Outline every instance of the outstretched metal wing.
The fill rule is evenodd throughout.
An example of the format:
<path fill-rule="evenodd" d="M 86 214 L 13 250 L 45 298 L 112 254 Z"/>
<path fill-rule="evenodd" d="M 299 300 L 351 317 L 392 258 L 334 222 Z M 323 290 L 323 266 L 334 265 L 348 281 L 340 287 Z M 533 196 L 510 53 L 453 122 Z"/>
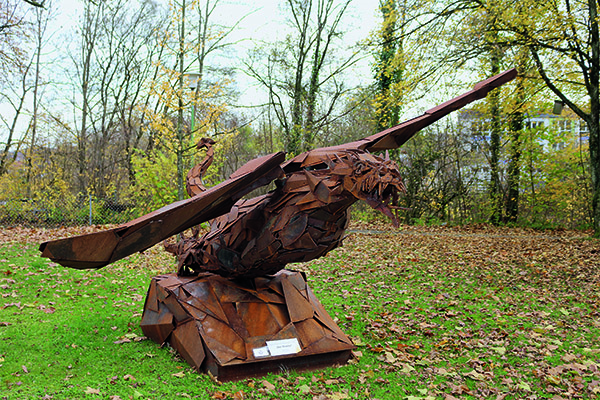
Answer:
<path fill-rule="evenodd" d="M 285 154 L 281 152 L 251 160 L 231 175 L 229 179 L 214 187 L 192 198 L 176 202 L 115 228 L 100 232 L 45 242 L 40 245 L 42 255 L 64 266 L 80 269 L 97 269 L 109 264 L 136 252 L 144 250 L 167 238 L 203 222 L 229 212 L 234 203 L 243 196 L 256 188 L 267 184 L 283 174 L 280 165 L 285 159 Z"/>
<path fill-rule="evenodd" d="M 338 150 L 365 150 L 371 152 L 393 149 L 397 148 L 401 146 L 422 129 L 434 123 L 452 112 L 462 108 L 474 101 L 484 98 L 492 90 L 514 79 L 517 75 L 517 71 L 513 68 L 476 84 L 473 89 L 455 98 L 441 104 L 427 111 L 423 114 L 386 130 L 356 141 L 335 146 L 318 149 L 319 153 L 332 152 Z M 298 169 L 299 164 L 305 163 L 306 152 L 286 162 L 283 169 L 287 172 Z M 311 154 L 316 157 L 316 152 L 312 150 Z"/>
<path fill-rule="evenodd" d="M 372 152 L 400 147 L 420 130 L 432 124 L 452 112 L 462 108 L 473 101 L 481 99 L 487 96 L 490 91 L 514 79 L 518 72 L 513 68 L 476 84 L 472 90 L 427 111 L 420 116 L 407 121 L 401 124 L 365 138 L 358 141 L 342 145 L 346 148 L 355 148 L 365 150 Z"/>

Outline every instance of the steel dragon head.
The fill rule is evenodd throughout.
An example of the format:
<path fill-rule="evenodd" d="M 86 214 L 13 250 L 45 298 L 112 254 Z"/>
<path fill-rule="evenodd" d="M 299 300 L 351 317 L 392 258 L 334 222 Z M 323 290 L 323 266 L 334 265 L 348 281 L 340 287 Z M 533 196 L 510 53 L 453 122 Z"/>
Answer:
<path fill-rule="evenodd" d="M 344 175 L 343 182 L 344 189 L 358 199 L 366 202 L 370 207 L 381 212 L 393 220 L 394 225 L 398 226 L 398 220 L 393 210 L 398 209 L 398 202 L 399 194 L 407 191 L 401 178 L 398 166 L 394 161 L 389 159 L 389 156 L 381 157 L 365 152 L 349 151 L 345 164 L 351 167 L 351 172 Z M 335 166 L 332 172 L 335 174 Z"/>
<path fill-rule="evenodd" d="M 323 149 L 306 153 L 293 159 L 305 174 L 310 174 L 309 183 L 317 198 L 326 203 L 341 201 L 347 203 L 349 199 L 363 200 L 371 207 L 392 219 L 394 224 L 398 226 L 398 220 L 393 210 L 398 209 L 397 205 L 399 194 L 406 191 L 397 164 L 386 155 L 381 157 L 362 150 Z M 323 183 L 323 188 L 327 187 L 328 191 L 320 191 L 319 186 L 315 183 L 317 180 Z M 320 192 L 327 192 L 332 196 L 321 196 Z"/>

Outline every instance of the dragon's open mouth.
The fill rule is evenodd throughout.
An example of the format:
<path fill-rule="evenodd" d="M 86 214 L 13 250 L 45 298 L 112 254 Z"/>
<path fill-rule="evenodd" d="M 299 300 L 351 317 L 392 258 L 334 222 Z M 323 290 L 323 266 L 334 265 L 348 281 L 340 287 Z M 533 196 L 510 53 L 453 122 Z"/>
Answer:
<path fill-rule="evenodd" d="M 399 222 L 396 213 L 400 208 L 398 205 L 399 193 L 407 191 L 401 181 L 392 181 L 390 182 L 379 182 L 375 188 L 365 193 L 363 198 L 368 205 L 374 209 L 381 212 L 392 220 L 395 227 L 399 227 Z"/>

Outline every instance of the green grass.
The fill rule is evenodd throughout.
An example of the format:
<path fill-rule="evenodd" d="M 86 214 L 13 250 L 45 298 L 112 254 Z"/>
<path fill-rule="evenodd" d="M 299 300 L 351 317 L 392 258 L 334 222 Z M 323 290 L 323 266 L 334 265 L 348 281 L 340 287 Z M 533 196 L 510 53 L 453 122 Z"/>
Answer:
<path fill-rule="evenodd" d="M 267 377 L 222 384 L 194 371 L 170 349 L 143 339 L 139 323 L 148 284 L 153 275 L 174 270 L 173 261 L 156 249 L 131 257 L 97 271 L 72 271 L 40 258 L 35 245 L 0 244 L 0 398 L 17 399 L 49 398 L 58 399 L 168 399 L 172 398 L 257 399 L 384 399 L 507 398 L 597 398 L 600 394 L 600 313 L 597 241 L 568 238 L 546 243 L 541 239 L 527 241 L 517 238 L 511 248 L 510 239 L 444 236 L 435 232 L 424 235 L 352 235 L 341 248 L 319 260 L 290 267 L 307 271 L 310 286 L 338 324 L 357 344 L 356 357 L 346 366 L 310 372 L 285 371 Z"/>

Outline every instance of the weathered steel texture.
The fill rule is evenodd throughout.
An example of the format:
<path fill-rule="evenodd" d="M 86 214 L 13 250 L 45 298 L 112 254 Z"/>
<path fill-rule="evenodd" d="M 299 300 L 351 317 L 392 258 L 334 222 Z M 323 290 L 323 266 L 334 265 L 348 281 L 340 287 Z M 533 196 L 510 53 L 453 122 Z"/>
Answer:
<path fill-rule="evenodd" d="M 363 200 L 368 204 L 396 221 L 391 208 L 404 188 L 396 163 L 360 150 L 337 151 L 333 154 L 316 150 L 305 154 L 300 171 L 286 175 L 275 190 L 261 197 L 238 201 L 229 212 L 213 220 L 210 232 L 199 238 L 192 237 L 165 247 L 179 258 L 179 274 L 192 275 L 206 271 L 229 277 L 255 277 L 274 273 L 283 268 L 287 263 L 308 261 L 322 256 L 332 249 L 340 245 L 349 219 L 349 207 L 358 200 Z"/>
<path fill-rule="evenodd" d="M 186 190 L 190 197 L 193 197 L 203 192 L 207 191 L 207 189 L 203 184 L 202 177 L 210 165 L 212 164 L 214 156 L 214 150 L 211 146 L 215 144 L 215 141 L 209 138 L 202 138 L 196 145 L 197 149 L 205 148 L 207 149 L 205 157 L 200 163 L 195 166 L 188 172 L 186 182 Z"/>
<path fill-rule="evenodd" d="M 174 203 L 113 229 L 85 235 L 45 242 L 40 245 L 42 255 L 64 266 L 81 269 L 99 268 L 125 257 L 135 252 L 142 251 L 171 236 L 229 211 L 235 202 L 254 189 L 267 184 L 273 180 L 282 176 L 280 165 L 285 159 L 284 153 L 280 152 L 250 161 L 229 179 L 197 196 Z"/>
<path fill-rule="evenodd" d="M 261 277 L 241 282 L 210 274 L 202 274 L 196 277 L 181 277 L 173 274 L 158 276 L 152 279 L 141 324 L 145 335 L 160 344 L 168 341 L 190 365 L 199 370 L 209 371 L 221 380 L 239 379 L 279 370 L 282 365 L 300 369 L 346 362 L 354 346 L 351 341 L 337 326 L 316 299 L 301 273 L 284 270 L 272 277 Z M 284 355 L 270 355 L 266 343 L 282 339 L 298 339 L 299 349 Z"/>
<path fill-rule="evenodd" d="M 208 271 L 231 277 L 253 277 L 275 272 L 290 262 L 306 261 L 323 255 L 340 244 L 348 221 L 348 207 L 359 199 L 394 219 L 389 203 L 394 201 L 402 185 L 396 166 L 387 160 L 368 153 L 399 147 L 421 129 L 473 101 L 485 97 L 489 91 L 513 79 L 517 72 L 513 69 L 479 83 L 471 91 L 427 111 L 423 115 L 371 136 L 347 144 L 309 151 L 284 163 L 284 153 L 279 153 L 251 161 L 237 171 L 225 182 L 209 190 L 203 191 L 201 176 L 212 160 L 212 144 L 209 139 L 199 143 L 199 147 L 207 147 L 207 158 L 188 174 L 188 190 L 194 197 L 170 205 L 114 229 L 92 234 L 42 243 L 40 247 L 43 255 L 63 265 L 75 268 L 99 268 L 137 251 L 141 251 L 171 236 L 212 218 L 211 232 L 201 238 L 194 237 L 167 248 L 179 258 L 179 272 L 186 274 Z M 252 189 L 281 177 L 284 171 L 285 175 L 274 192 L 253 199 L 237 201 Z"/>

